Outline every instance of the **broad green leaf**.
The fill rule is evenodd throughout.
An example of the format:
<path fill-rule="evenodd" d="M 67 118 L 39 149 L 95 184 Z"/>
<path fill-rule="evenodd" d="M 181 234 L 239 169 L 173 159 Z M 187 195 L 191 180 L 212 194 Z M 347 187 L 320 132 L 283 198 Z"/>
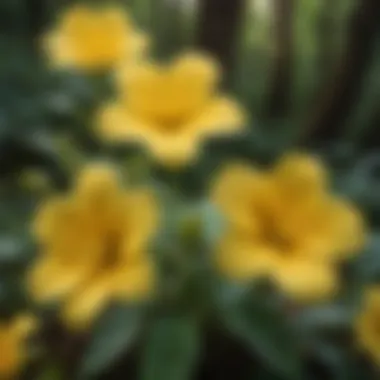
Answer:
<path fill-rule="evenodd" d="M 253 291 L 245 292 L 241 290 L 236 292 L 236 298 L 231 302 L 224 303 L 219 311 L 227 329 L 241 340 L 252 350 L 254 354 L 258 354 L 264 360 L 266 365 L 274 371 L 288 379 L 294 380 L 301 377 L 301 357 L 296 337 L 291 326 L 287 321 L 278 304 L 271 298 L 271 294 L 262 291 Z M 231 297 L 225 297 L 225 299 L 231 299 Z"/>
<path fill-rule="evenodd" d="M 104 371 L 116 361 L 134 342 L 141 324 L 142 314 L 140 307 L 132 307 L 125 305 L 115 305 L 106 312 L 95 328 L 94 332 L 84 356 L 79 373 L 82 378 L 88 379 Z"/>
<path fill-rule="evenodd" d="M 197 359 L 199 340 L 199 335 L 198 326 L 196 322 L 185 317 L 180 317 L 173 316 L 165 318 L 161 318 L 154 322 L 148 338 L 146 349 L 143 358 L 140 377 L 143 380 L 185 380 L 191 378 L 191 374 Z"/>

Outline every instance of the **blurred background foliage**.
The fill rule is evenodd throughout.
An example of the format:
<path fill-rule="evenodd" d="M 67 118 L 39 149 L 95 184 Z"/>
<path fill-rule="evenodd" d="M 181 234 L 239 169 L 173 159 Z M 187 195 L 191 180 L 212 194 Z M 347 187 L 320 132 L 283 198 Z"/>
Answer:
<path fill-rule="evenodd" d="M 111 152 L 94 138 L 90 130 L 94 109 L 112 93 L 111 80 L 106 74 L 95 77 L 75 72 L 56 72 L 48 70 L 39 49 L 39 38 L 54 20 L 60 9 L 75 2 L 66 0 L 1 0 L 0 5 L 0 256 L 0 310 L 4 317 L 29 306 L 22 292 L 22 274 L 34 252 L 28 232 L 30 216 L 39 200 L 54 189 L 63 190 L 69 186 L 72 168 L 91 156 L 125 160 L 131 170 L 140 180 L 148 172 L 175 188 L 176 193 L 195 202 L 204 194 L 213 171 L 225 160 L 238 157 L 266 164 L 291 148 L 304 148 L 320 154 L 329 166 L 335 188 L 358 203 L 368 218 L 371 234 L 366 252 L 348 270 L 347 297 L 341 303 L 298 314 L 295 332 L 307 329 L 306 375 L 298 378 L 298 351 L 285 317 L 276 311 L 279 305 L 269 305 L 257 295 L 243 294 L 237 290 L 227 300 L 223 298 L 217 308 L 235 337 L 222 335 L 218 324 L 208 327 L 202 351 L 198 353 L 199 331 L 187 317 L 155 315 L 153 335 L 148 333 L 143 380 L 179 380 L 188 378 L 190 366 L 197 361 L 194 379 L 314 379 L 327 378 L 344 380 L 375 377 L 370 365 L 361 363 L 341 336 L 347 337 L 347 317 L 362 285 L 380 278 L 380 1 L 374 0 L 129 0 L 123 1 L 140 27 L 153 36 L 156 57 L 164 59 L 185 49 L 197 47 L 214 53 L 225 69 L 225 86 L 237 96 L 250 112 L 252 128 L 249 139 L 209 142 L 199 163 L 176 174 L 160 168 L 148 168 L 138 155 L 122 147 Z M 84 378 L 104 372 L 112 361 L 111 369 L 101 379 L 135 378 L 139 360 L 140 340 L 131 339 L 139 332 L 136 311 L 120 310 L 107 317 L 112 319 L 97 329 L 91 338 L 93 342 L 82 363 Z M 78 364 L 76 353 L 83 347 L 77 337 L 63 335 L 53 325 L 47 336 L 55 341 L 52 357 Z M 64 378 L 55 368 L 61 365 L 53 361 L 47 364 L 46 380 Z M 130 346 L 128 361 L 120 353 L 125 346 Z M 247 354 L 247 346 L 260 354 L 256 358 Z M 34 369 L 30 368 L 25 376 L 31 380 Z M 216 220 L 209 220 L 209 226 L 216 228 Z M 214 233 L 210 227 L 205 234 L 209 238 Z M 245 335 L 244 345 L 236 338 Z M 246 303 L 247 297 L 258 302 Z M 162 371 L 162 362 L 168 367 Z"/>

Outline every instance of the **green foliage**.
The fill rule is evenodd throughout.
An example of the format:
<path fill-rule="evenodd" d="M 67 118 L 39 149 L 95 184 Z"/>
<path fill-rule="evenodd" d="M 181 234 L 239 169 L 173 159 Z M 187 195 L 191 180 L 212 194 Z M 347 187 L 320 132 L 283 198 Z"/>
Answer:
<path fill-rule="evenodd" d="M 292 327 L 288 320 L 287 315 L 283 313 L 284 305 L 278 304 L 271 293 L 259 287 L 256 289 L 238 289 L 238 292 L 234 291 L 232 295 L 226 296 L 222 296 L 219 311 L 227 330 L 241 339 L 254 354 L 258 354 L 263 360 L 266 366 L 276 373 L 287 379 L 298 379 L 302 378 L 302 368 L 301 351 L 294 331 L 292 331 Z M 222 292 L 230 292 L 232 289 L 223 289 Z"/>
<path fill-rule="evenodd" d="M 246 13 L 239 44 L 233 90 L 248 108 L 252 118 L 250 132 L 241 139 L 216 139 L 206 143 L 197 163 L 179 171 L 162 168 L 151 162 L 139 147 L 107 147 L 94 136 L 92 127 L 98 106 L 113 96 L 114 85 L 112 75 L 93 76 L 71 71 L 51 72 L 31 47 L 27 1 L 6 1 L 0 3 L 0 48 L 2 59 L 0 63 L 0 315 L 5 319 L 19 312 L 34 308 L 25 292 L 24 277 L 36 250 L 30 235 L 30 224 L 41 200 L 51 193 L 70 189 L 76 171 L 83 163 L 93 159 L 106 159 L 119 163 L 131 183 L 144 183 L 152 186 L 158 195 L 164 217 L 153 245 L 160 278 L 156 291 L 158 297 L 150 305 L 112 305 L 85 338 L 85 348 L 73 364 L 47 348 L 49 364 L 45 366 L 43 360 L 36 360 L 37 375 L 27 379 L 61 380 L 67 366 L 84 379 L 119 379 L 127 377 L 121 364 L 132 363 L 139 369 L 128 378 L 146 380 L 194 380 L 209 357 L 204 348 L 207 335 L 212 328 L 242 345 L 249 362 L 246 368 L 256 367 L 250 379 L 271 380 L 288 380 L 325 378 L 341 380 L 374 378 L 372 365 L 362 358 L 352 336 L 352 324 L 360 304 L 362 292 L 366 287 L 380 282 L 380 152 L 376 132 L 378 127 L 379 69 L 380 54 L 377 48 L 371 68 L 354 108 L 345 110 L 351 117 L 342 136 L 299 147 L 297 138 L 304 127 L 302 121 L 315 101 L 315 95 L 333 72 L 343 49 L 348 23 L 356 2 L 352 0 L 297 1 L 294 17 L 294 50 L 290 96 L 293 102 L 289 118 L 269 121 L 259 119 L 271 73 L 270 67 L 274 56 L 270 13 L 264 16 L 253 9 Z M 291 304 L 268 287 L 255 284 L 237 287 L 218 278 L 212 269 L 215 247 L 224 231 L 225 221 L 207 200 L 210 185 L 218 169 L 234 158 L 266 166 L 288 149 L 311 147 L 323 158 L 332 174 L 332 181 L 336 191 L 355 201 L 366 215 L 369 241 L 363 253 L 353 260 L 342 271 L 345 279 L 344 288 L 332 304 L 306 307 Z M 125 2 L 139 26 L 151 33 L 157 56 L 165 58 L 195 43 L 196 14 L 174 1 L 154 0 L 135 0 Z M 32 170 L 38 170 L 48 181 L 50 189 L 26 187 L 21 178 Z M 213 373 L 221 370 L 226 379 L 233 379 L 236 373 L 229 373 L 229 363 L 235 359 L 228 356 L 220 359 Z M 62 4 L 45 1 L 47 17 L 54 18 Z M 41 341 L 54 341 L 59 345 L 61 340 L 49 331 L 43 331 Z M 314 375 L 321 366 L 323 374 Z M 137 359 L 130 354 L 136 350 Z"/>
<path fill-rule="evenodd" d="M 182 315 L 170 315 L 168 316 L 157 316 L 148 333 L 146 345 L 141 364 L 141 380 L 161 380 L 192 379 L 191 375 L 194 371 L 194 366 L 196 362 L 198 355 L 200 340 L 200 334 L 198 322 Z"/>
<path fill-rule="evenodd" d="M 106 370 L 134 344 L 140 330 L 143 315 L 140 307 L 128 305 L 115 305 L 114 307 L 110 307 L 95 327 L 87 349 L 84 355 L 79 373 L 80 378 L 86 379 L 90 379 Z"/>

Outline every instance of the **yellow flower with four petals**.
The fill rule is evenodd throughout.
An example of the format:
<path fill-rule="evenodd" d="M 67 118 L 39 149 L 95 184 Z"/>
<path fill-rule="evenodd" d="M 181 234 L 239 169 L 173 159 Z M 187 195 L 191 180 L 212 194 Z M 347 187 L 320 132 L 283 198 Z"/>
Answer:
<path fill-rule="evenodd" d="M 154 289 L 155 274 L 153 261 L 149 253 L 149 242 L 157 227 L 158 219 L 158 210 L 153 196 L 148 189 L 124 190 L 115 170 L 105 164 L 93 164 L 85 168 L 80 174 L 74 189 L 70 194 L 48 200 L 38 212 L 34 227 L 35 234 L 40 245 L 41 252 L 28 278 L 28 287 L 35 301 L 44 302 L 58 300 L 63 303 L 63 318 L 69 326 L 82 328 L 92 322 L 111 300 L 139 301 L 151 295 Z"/>
<path fill-rule="evenodd" d="M 216 62 L 207 56 L 200 53 L 186 53 L 166 64 L 155 64 L 151 62 L 145 62 L 133 67 L 129 66 L 118 74 L 119 94 L 117 101 L 105 107 L 101 112 L 98 122 L 99 134 L 107 141 L 119 143 L 123 141 L 127 142 L 142 143 L 158 161 L 165 165 L 176 166 L 185 164 L 194 160 L 199 152 L 202 141 L 209 136 L 235 133 L 242 130 L 246 119 L 245 113 L 236 101 L 224 94 L 219 93 L 218 86 L 220 79 L 220 69 Z"/>
<path fill-rule="evenodd" d="M 329 192 L 327 175 L 322 165 L 318 160 L 306 155 L 298 154 L 289 154 L 284 157 L 271 170 L 263 171 L 242 165 L 233 165 L 224 171 L 217 180 L 212 191 L 212 200 L 224 214 L 228 223 L 227 230 L 217 251 L 216 260 L 219 270 L 230 278 L 241 281 L 246 281 L 258 276 L 268 276 L 288 295 L 300 301 L 316 301 L 332 295 L 338 288 L 337 264 L 342 260 L 357 252 L 363 245 L 365 235 L 362 217 L 356 209 L 349 203 Z"/>

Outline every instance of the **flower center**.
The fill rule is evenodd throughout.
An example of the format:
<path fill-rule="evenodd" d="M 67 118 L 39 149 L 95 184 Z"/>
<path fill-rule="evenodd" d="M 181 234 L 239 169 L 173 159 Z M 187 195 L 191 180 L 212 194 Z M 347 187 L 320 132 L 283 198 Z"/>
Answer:
<path fill-rule="evenodd" d="M 294 240 L 290 234 L 285 232 L 279 220 L 277 220 L 276 216 L 266 210 L 261 210 L 259 219 L 261 223 L 262 227 L 261 232 L 261 239 L 265 242 L 271 246 L 275 247 L 278 251 L 285 255 L 292 251 L 294 247 Z"/>
<path fill-rule="evenodd" d="M 121 241 L 119 234 L 115 232 L 108 232 L 104 239 L 104 248 L 103 253 L 101 257 L 101 266 L 102 270 L 106 270 L 114 268 L 118 266 Z"/>

